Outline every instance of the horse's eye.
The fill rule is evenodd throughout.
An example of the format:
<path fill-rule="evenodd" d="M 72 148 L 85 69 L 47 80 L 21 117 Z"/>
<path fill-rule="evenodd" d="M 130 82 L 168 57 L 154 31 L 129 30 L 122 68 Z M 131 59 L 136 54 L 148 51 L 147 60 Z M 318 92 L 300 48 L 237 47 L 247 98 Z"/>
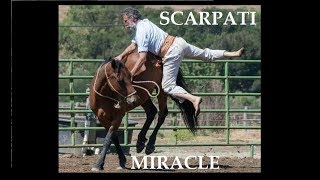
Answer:
<path fill-rule="evenodd" d="M 124 77 L 123 79 L 120 75 L 117 80 L 119 82 L 124 82 Z"/>

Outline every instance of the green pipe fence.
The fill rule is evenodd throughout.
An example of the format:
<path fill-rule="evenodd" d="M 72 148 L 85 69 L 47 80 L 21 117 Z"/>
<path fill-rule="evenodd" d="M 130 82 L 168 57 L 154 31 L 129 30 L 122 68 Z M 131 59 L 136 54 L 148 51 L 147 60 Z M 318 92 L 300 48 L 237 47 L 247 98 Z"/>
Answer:
<path fill-rule="evenodd" d="M 230 130 L 235 129 L 257 129 L 261 131 L 261 126 L 230 126 L 230 113 L 240 112 L 257 113 L 261 113 L 261 108 L 257 109 L 230 109 L 230 96 L 261 96 L 261 93 L 233 93 L 229 92 L 229 83 L 231 79 L 251 79 L 249 80 L 261 79 L 261 76 L 229 76 L 229 65 L 232 63 L 261 63 L 261 60 L 216 60 L 215 63 L 224 63 L 224 76 L 184 76 L 185 79 L 224 79 L 224 92 L 214 93 L 192 93 L 198 96 L 224 96 L 225 109 L 201 109 L 201 113 L 215 113 L 219 112 L 225 114 L 225 126 L 199 126 L 199 129 L 222 129 L 226 130 L 225 135 L 225 142 L 205 143 L 192 143 L 188 144 L 182 143 L 178 143 L 176 135 L 174 144 L 161 144 L 157 143 L 155 147 L 173 147 L 196 146 L 249 146 L 250 157 L 254 157 L 254 146 L 261 146 L 261 140 L 257 142 L 230 142 Z M 68 75 L 60 75 L 58 79 L 64 79 L 69 80 L 69 92 L 59 92 L 59 97 L 65 96 L 70 98 L 69 103 L 70 107 L 66 109 L 59 108 L 59 113 L 70 113 L 70 127 L 59 127 L 59 131 L 71 131 L 71 144 L 65 144 L 63 145 L 59 144 L 59 148 L 70 148 L 93 147 L 101 147 L 103 144 L 75 144 L 75 132 L 81 130 L 94 130 L 99 131 L 106 130 L 102 127 L 75 127 L 75 115 L 78 113 L 91 113 L 91 110 L 83 110 L 75 109 L 75 96 L 86 97 L 88 93 L 75 92 L 74 81 L 76 79 L 85 79 L 90 80 L 94 77 L 90 75 L 82 76 L 74 74 L 74 63 L 99 63 L 105 61 L 101 59 L 59 59 L 59 63 L 69 63 L 68 71 L 69 70 Z M 124 126 L 118 129 L 124 130 L 124 143 L 120 145 L 127 147 L 135 147 L 135 144 L 129 144 L 128 139 L 128 130 L 141 130 L 143 127 L 128 127 L 129 113 L 145 113 L 142 109 L 137 108 L 127 113 L 126 114 L 123 120 Z M 175 126 L 162 126 L 161 130 L 170 130 L 176 131 L 182 129 L 187 129 L 186 126 Z M 183 60 L 183 63 L 207 63 L 199 60 Z M 180 113 L 180 111 L 173 106 L 171 110 L 168 106 L 169 113 Z M 177 116 L 174 116 L 173 124 L 176 124 Z M 150 130 L 155 129 L 151 125 Z"/>

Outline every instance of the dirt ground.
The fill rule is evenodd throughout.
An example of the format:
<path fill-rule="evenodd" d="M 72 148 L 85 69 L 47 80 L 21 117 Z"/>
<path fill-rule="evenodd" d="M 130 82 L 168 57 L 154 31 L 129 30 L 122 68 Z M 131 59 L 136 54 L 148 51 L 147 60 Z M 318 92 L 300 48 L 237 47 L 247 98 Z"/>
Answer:
<path fill-rule="evenodd" d="M 177 155 L 184 169 L 178 169 L 178 166 L 174 166 L 174 169 L 156 169 L 152 170 L 148 169 L 131 169 L 132 165 L 132 156 L 137 157 L 140 163 L 142 158 L 146 155 L 145 152 L 137 153 L 135 147 L 131 147 L 127 156 L 126 169 L 118 169 L 119 163 L 117 154 L 112 153 L 107 154 L 103 173 L 178 173 L 182 172 L 195 173 L 261 173 L 261 146 L 254 146 L 254 151 L 253 158 L 250 157 L 250 147 L 246 146 L 199 146 L 185 147 L 181 147 L 156 147 L 155 151 L 150 155 L 155 157 L 164 156 L 168 157 L 167 164 L 170 168 Z M 92 155 L 83 157 L 81 153 L 76 154 L 62 153 L 59 156 L 59 168 L 58 172 L 63 173 L 91 173 L 91 169 L 97 160 L 99 155 Z M 210 156 L 219 156 L 218 163 L 220 169 L 187 169 L 184 165 L 184 161 L 189 156 L 203 156 L 203 168 L 210 164 Z M 243 142 L 256 141 L 260 139 L 260 131 L 242 131 L 238 130 L 231 133 L 231 140 L 239 141 Z M 225 141 L 223 134 L 217 134 L 213 133 L 209 136 L 205 136 L 189 137 L 188 140 L 180 143 L 204 143 Z M 161 132 L 169 137 L 163 138 L 157 138 L 157 144 L 174 144 L 174 138 L 170 138 L 170 130 Z M 199 167 L 200 161 L 197 159 L 190 158 L 188 162 L 190 167 Z M 137 142 L 137 132 L 134 132 L 132 143 Z M 159 167 L 156 159 L 155 164 L 155 168 Z M 150 163 L 148 160 L 148 167 L 150 167 Z"/>
<path fill-rule="evenodd" d="M 200 164 L 198 159 L 190 158 L 188 162 L 189 167 L 197 169 L 187 169 L 184 163 L 184 158 L 179 158 L 183 169 L 178 169 L 177 165 L 172 169 L 157 169 L 158 165 L 157 160 L 155 160 L 155 169 L 131 169 L 132 165 L 132 156 L 126 156 L 127 158 L 126 169 L 119 169 L 118 156 L 115 154 L 108 154 L 106 158 L 104 169 L 101 173 L 182 173 L 223 173 L 261 173 L 261 160 L 256 158 L 245 157 L 241 158 L 233 157 L 220 157 L 217 159 L 217 163 L 212 166 L 216 169 L 198 169 Z M 98 155 L 84 156 L 76 156 L 72 154 L 59 154 L 59 173 L 91 173 L 92 166 L 96 161 L 98 159 Z M 210 159 L 208 156 L 204 156 L 202 166 L 203 168 L 210 167 Z M 174 157 L 168 157 L 167 164 L 169 168 L 170 168 L 174 161 Z M 142 162 L 143 154 L 137 157 L 139 163 Z M 150 163 L 148 160 L 148 168 L 150 168 Z M 154 156 L 159 156 L 155 154 Z M 219 169 L 216 168 L 219 166 Z"/>

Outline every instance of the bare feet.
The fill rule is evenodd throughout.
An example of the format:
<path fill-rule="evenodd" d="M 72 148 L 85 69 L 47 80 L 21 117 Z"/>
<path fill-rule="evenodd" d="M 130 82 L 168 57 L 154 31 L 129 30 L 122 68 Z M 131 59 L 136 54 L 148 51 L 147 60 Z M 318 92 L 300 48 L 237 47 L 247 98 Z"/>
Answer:
<path fill-rule="evenodd" d="M 233 51 L 231 52 L 225 51 L 223 55 L 225 57 L 241 57 L 243 55 L 244 51 L 244 47 L 241 48 L 237 51 Z"/>
<path fill-rule="evenodd" d="M 244 51 L 244 47 L 240 48 L 236 53 L 236 56 L 239 57 L 241 57 L 243 55 Z"/>
<path fill-rule="evenodd" d="M 200 111 L 200 105 L 202 101 L 202 98 L 197 96 L 195 96 L 189 93 L 175 93 L 177 94 L 173 94 L 177 97 L 189 100 L 191 103 L 192 101 L 195 111 L 195 117 L 197 117 L 199 115 Z"/>
<path fill-rule="evenodd" d="M 195 109 L 195 116 L 197 117 L 200 113 L 200 105 L 202 101 L 202 98 L 200 97 L 196 97 L 196 99 L 193 104 Z"/>

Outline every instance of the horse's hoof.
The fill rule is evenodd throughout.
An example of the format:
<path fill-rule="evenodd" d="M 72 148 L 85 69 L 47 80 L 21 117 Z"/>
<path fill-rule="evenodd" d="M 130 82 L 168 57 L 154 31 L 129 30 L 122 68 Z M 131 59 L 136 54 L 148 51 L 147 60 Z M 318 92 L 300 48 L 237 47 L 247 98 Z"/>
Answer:
<path fill-rule="evenodd" d="M 148 155 L 154 152 L 155 148 L 155 146 L 147 146 L 145 152 L 147 155 Z"/>
<path fill-rule="evenodd" d="M 103 168 L 92 167 L 91 170 L 91 171 L 96 172 L 104 171 L 103 170 Z"/>
<path fill-rule="evenodd" d="M 126 160 L 127 159 L 122 159 L 124 160 L 120 160 L 119 163 L 120 167 L 125 168 Z"/>
<path fill-rule="evenodd" d="M 141 151 L 145 148 L 145 144 L 143 143 L 137 143 L 136 148 L 137 153 L 143 152 Z"/>
<path fill-rule="evenodd" d="M 120 170 L 124 169 L 124 167 L 118 167 L 115 169 Z"/>
<path fill-rule="evenodd" d="M 94 151 L 90 149 L 86 149 L 82 150 L 82 152 L 83 156 L 92 155 L 94 154 Z"/>

